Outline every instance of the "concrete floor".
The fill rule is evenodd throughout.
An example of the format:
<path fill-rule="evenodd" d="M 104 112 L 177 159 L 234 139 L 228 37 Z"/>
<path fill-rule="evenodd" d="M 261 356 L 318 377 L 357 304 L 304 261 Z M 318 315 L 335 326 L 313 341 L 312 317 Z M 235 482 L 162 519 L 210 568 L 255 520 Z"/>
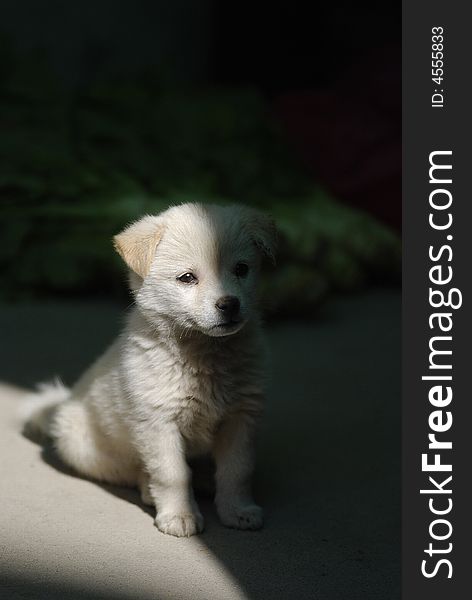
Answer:
<path fill-rule="evenodd" d="M 290 321 L 267 328 L 272 351 L 272 379 L 267 413 L 259 440 L 256 497 L 266 510 L 266 526 L 261 532 L 241 532 L 223 528 L 216 519 L 210 497 L 199 498 L 207 529 L 200 537 L 178 539 L 162 535 L 153 525 L 153 519 L 134 491 L 100 485 L 75 477 L 60 465 L 50 451 L 21 436 L 16 408 L 25 388 L 59 373 L 69 384 L 105 346 L 119 328 L 121 311 L 115 306 L 88 302 L 3 306 L 0 311 L 0 380 L 17 387 L 0 386 L 1 511 L 0 516 L 0 596 L 11 599 L 113 599 L 206 600 L 210 599 L 299 600 L 376 600 L 400 598 L 400 292 L 380 290 L 331 302 L 312 322 Z"/>

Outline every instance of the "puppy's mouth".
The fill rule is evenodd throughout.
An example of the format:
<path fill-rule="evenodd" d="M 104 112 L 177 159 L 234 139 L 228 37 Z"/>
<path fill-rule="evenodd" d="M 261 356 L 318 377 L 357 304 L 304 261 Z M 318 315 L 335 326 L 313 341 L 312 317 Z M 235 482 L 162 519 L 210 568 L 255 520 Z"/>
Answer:
<path fill-rule="evenodd" d="M 238 326 L 243 323 L 242 319 L 232 319 L 222 323 L 218 324 L 214 326 L 214 328 L 223 329 L 223 330 L 230 329 L 234 328 Z"/>
<path fill-rule="evenodd" d="M 219 335 L 229 335 L 238 331 L 245 323 L 244 319 L 231 319 L 221 323 L 217 324 L 211 327 L 211 331 Z"/>

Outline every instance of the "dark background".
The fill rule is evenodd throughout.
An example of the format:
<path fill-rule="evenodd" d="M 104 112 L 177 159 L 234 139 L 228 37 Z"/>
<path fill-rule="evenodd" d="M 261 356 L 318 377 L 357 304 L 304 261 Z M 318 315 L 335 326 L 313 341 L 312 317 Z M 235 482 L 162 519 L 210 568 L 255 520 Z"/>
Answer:
<path fill-rule="evenodd" d="M 121 265 L 111 247 L 110 238 L 127 223 L 145 212 L 158 212 L 170 203 L 192 200 L 250 203 L 274 214 L 281 232 L 280 266 L 270 290 L 264 291 L 268 313 L 295 314 L 310 312 L 333 290 L 356 290 L 373 281 L 399 282 L 400 177 L 400 12 L 398 3 L 316 3 L 309 9 L 301 4 L 192 2 L 171 2 L 3 2 L 0 32 L 0 198 L 2 213 L 0 267 L 4 275 L 1 293 L 7 300 L 49 296 L 105 295 L 122 296 Z M 308 294 L 305 285 L 307 278 L 313 282 Z"/>

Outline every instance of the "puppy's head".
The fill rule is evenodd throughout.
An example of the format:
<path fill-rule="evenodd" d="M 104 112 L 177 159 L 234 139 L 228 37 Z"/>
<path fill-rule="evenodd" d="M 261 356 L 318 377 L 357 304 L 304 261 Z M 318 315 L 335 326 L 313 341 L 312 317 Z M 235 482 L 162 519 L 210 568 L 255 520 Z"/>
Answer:
<path fill-rule="evenodd" d="M 138 308 L 156 327 L 164 321 L 178 332 L 194 330 L 216 337 L 231 335 L 240 330 L 253 314 L 256 302 L 256 288 L 262 255 L 266 255 L 273 259 L 275 246 L 275 227 L 271 219 L 258 211 L 242 206 L 224 206 L 193 204 L 185 204 L 171 208 L 157 216 L 147 216 L 132 224 L 114 238 L 115 247 L 131 270 L 131 282 Z"/>

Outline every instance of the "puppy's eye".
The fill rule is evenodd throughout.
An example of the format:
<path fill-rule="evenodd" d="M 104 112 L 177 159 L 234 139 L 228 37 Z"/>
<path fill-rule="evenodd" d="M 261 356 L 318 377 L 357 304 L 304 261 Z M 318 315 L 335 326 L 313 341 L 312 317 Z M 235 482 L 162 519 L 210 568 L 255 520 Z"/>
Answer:
<path fill-rule="evenodd" d="M 246 277 L 249 271 L 249 267 L 246 263 L 242 262 L 240 262 L 236 264 L 236 265 L 233 272 L 237 277 L 241 277 L 242 278 Z"/>
<path fill-rule="evenodd" d="M 197 283 L 198 279 L 195 277 L 193 273 L 187 272 L 177 277 L 177 280 L 181 282 L 186 284 Z"/>

